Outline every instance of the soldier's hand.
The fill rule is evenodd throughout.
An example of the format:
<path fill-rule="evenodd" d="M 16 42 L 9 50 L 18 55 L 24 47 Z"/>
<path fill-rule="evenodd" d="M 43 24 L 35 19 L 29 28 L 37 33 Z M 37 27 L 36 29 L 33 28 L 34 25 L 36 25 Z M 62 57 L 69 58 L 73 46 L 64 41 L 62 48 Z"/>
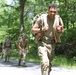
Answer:
<path fill-rule="evenodd" d="M 64 31 L 63 26 L 58 25 L 56 28 L 59 33 L 63 33 Z"/>
<path fill-rule="evenodd" d="M 24 49 L 20 50 L 23 52 L 24 52 Z"/>
<path fill-rule="evenodd" d="M 48 26 L 44 26 L 42 29 L 42 31 L 47 31 L 49 27 Z"/>

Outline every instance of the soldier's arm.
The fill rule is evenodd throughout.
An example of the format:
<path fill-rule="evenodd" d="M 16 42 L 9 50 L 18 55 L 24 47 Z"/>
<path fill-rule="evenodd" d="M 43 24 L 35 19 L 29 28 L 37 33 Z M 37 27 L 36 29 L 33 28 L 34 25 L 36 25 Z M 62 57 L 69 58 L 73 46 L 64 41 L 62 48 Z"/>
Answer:
<path fill-rule="evenodd" d="M 13 44 L 11 40 L 11 48 L 13 52 Z"/>
<path fill-rule="evenodd" d="M 22 43 L 18 42 L 18 47 L 21 51 L 22 50 L 24 49 L 19 45 Z"/>
<path fill-rule="evenodd" d="M 39 25 L 40 23 L 40 19 L 39 17 L 36 21 L 36 22 L 32 27 L 32 33 L 39 33 L 40 31 Z"/>
<path fill-rule="evenodd" d="M 3 44 L 3 49 L 5 49 L 5 41 Z"/>
<path fill-rule="evenodd" d="M 62 20 L 60 16 L 59 18 L 59 25 L 56 27 L 58 32 L 61 33 L 65 32 L 64 31 L 64 26 L 63 28 L 64 25 Z"/>
<path fill-rule="evenodd" d="M 32 28 L 32 32 L 35 33 L 41 32 L 40 31 L 40 29 L 38 25 L 39 24 L 35 24 Z"/>
<path fill-rule="evenodd" d="M 40 29 L 41 23 L 42 23 L 42 19 L 40 18 L 38 18 L 38 19 L 34 25 L 33 24 L 32 31 L 34 33 L 39 33 L 39 32 L 48 30 L 48 27 L 46 26 L 42 26 L 42 29 Z"/>

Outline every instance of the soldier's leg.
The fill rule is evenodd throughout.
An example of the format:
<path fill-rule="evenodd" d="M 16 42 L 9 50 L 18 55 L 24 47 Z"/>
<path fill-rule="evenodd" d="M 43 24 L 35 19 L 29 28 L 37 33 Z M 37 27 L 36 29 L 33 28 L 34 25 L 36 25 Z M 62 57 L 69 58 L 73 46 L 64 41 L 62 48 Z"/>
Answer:
<path fill-rule="evenodd" d="M 50 75 L 50 73 L 52 69 L 51 70 L 52 65 L 50 61 L 49 66 L 49 75 Z"/>
<path fill-rule="evenodd" d="M 5 61 L 7 61 L 7 55 L 5 53 Z"/>
<path fill-rule="evenodd" d="M 3 53 L 2 51 L 1 58 L 2 60 L 3 58 Z"/>
<path fill-rule="evenodd" d="M 49 63 L 49 74 L 50 72 L 52 69 L 51 70 L 52 64 L 51 63 L 54 58 L 55 54 L 54 49 L 55 49 L 55 45 L 52 46 L 51 44 L 50 47 L 48 49 L 48 57 L 50 62 Z"/>
<path fill-rule="evenodd" d="M 7 59 L 8 62 L 10 58 L 10 54 L 8 54 Z"/>
<path fill-rule="evenodd" d="M 47 51 L 46 47 L 39 46 L 38 49 L 38 53 L 41 59 L 41 71 L 42 75 L 49 75 L 49 65 L 50 67 L 49 62 Z"/>
<path fill-rule="evenodd" d="M 3 54 L 4 55 L 2 52 L 1 58 L 3 58 Z"/>
<path fill-rule="evenodd" d="M 5 54 L 5 61 L 7 61 L 7 54 Z"/>
<path fill-rule="evenodd" d="M 23 66 L 25 66 L 26 60 L 26 52 L 24 52 L 23 55 Z"/>
<path fill-rule="evenodd" d="M 11 53 L 11 51 L 12 50 L 8 49 L 7 57 L 7 61 L 9 61 Z"/>
<path fill-rule="evenodd" d="M 21 51 L 19 52 L 18 61 L 18 66 L 20 66 L 21 65 L 22 55 Z"/>
<path fill-rule="evenodd" d="M 7 61 L 7 49 L 5 49 L 5 61 Z"/>
<path fill-rule="evenodd" d="M 3 50 L 1 53 L 1 60 L 3 57 Z"/>
<path fill-rule="evenodd" d="M 18 62 L 18 66 L 22 65 L 21 64 L 22 55 L 19 55 Z"/>
<path fill-rule="evenodd" d="M 3 49 L 2 49 L 2 53 L 1 57 L 2 59 L 5 54 L 5 50 Z"/>
<path fill-rule="evenodd" d="M 8 48 L 6 48 L 5 59 L 5 61 L 8 61 L 8 56 L 9 52 Z"/>

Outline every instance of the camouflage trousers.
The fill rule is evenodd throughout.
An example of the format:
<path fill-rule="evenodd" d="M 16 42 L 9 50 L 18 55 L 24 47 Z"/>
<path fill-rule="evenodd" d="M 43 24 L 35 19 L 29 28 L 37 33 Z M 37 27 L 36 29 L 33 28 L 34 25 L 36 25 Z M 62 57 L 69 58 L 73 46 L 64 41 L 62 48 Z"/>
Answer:
<path fill-rule="evenodd" d="M 11 53 L 11 48 L 5 48 L 5 61 L 9 61 Z"/>
<path fill-rule="evenodd" d="M 41 60 L 41 71 L 42 75 L 50 75 L 51 67 L 51 61 L 53 60 L 55 53 L 54 55 L 55 44 L 48 44 L 44 43 L 41 45 L 39 45 L 38 50 L 38 55 L 40 56 Z"/>
<path fill-rule="evenodd" d="M 11 53 L 11 48 L 5 48 L 5 55 L 10 55 Z"/>
<path fill-rule="evenodd" d="M 26 59 L 26 54 L 27 54 L 25 49 L 22 53 L 21 49 L 19 52 L 19 60 L 21 60 L 23 61 L 24 64 Z"/>

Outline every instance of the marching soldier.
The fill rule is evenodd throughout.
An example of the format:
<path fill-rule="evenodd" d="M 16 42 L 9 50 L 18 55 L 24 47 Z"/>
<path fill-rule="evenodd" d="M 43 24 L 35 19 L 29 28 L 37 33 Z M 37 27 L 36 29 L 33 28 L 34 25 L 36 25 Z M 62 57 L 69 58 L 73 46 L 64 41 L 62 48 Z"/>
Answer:
<path fill-rule="evenodd" d="M 26 61 L 26 57 L 27 53 L 29 53 L 29 46 L 28 39 L 27 39 L 25 34 L 23 33 L 19 38 L 18 44 L 19 52 L 19 60 L 18 64 L 20 67 L 21 63 L 22 57 L 23 59 L 23 66 L 25 66 Z M 28 49 L 26 49 L 27 47 Z"/>
<path fill-rule="evenodd" d="M 41 59 L 41 72 L 42 74 L 40 75 L 50 75 L 51 67 L 51 63 L 54 57 L 54 51 L 56 43 L 61 42 L 60 37 L 60 35 L 64 32 L 63 23 L 61 18 L 58 14 L 57 16 L 57 5 L 55 4 L 50 4 L 49 8 L 48 9 L 48 14 L 45 14 L 38 18 L 36 22 L 33 26 L 32 28 L 32 32 L 35 34 L 42 33 L 39 35 L 43 37 L 39 37 L 37 44 L 38 42 L 38 53 Z"/>
<path fill-rule="evenodd" d="M 11 41 L 9 36 L 5 39 L 4 43 L 5 55 L 5 61 L 9 61 L 12 49 L 12 41 Z"/>

